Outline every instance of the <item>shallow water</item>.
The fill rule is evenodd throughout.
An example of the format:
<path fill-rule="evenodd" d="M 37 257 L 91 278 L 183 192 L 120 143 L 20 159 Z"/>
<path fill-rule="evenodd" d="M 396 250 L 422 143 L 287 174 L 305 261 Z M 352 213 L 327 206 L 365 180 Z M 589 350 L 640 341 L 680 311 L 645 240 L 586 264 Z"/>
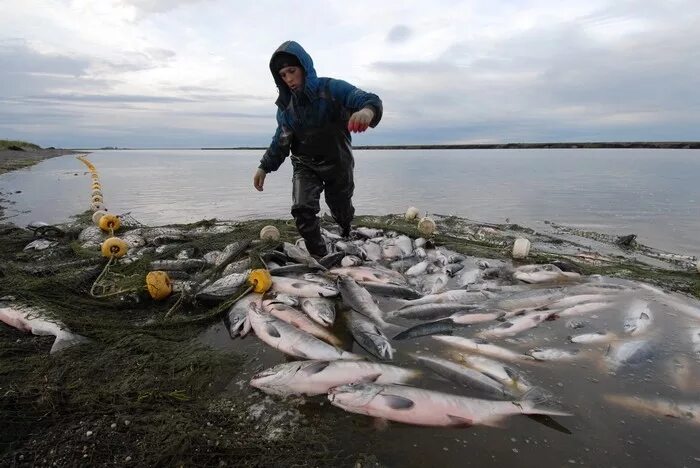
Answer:
<path fill-rule="evenodd" d="M 485 222 L 513 222 L 536 228 L 545 220 L 618 235 L 637 233 L 639 241 L 650 246 L 690 255 L 698 255 L 696 235 L 700 230 L 700 183 L 700 154 L 697 150 L 538 149 L 534 150 L 356 150 L 354 203 L 359 214 L 403 213 L 410 204 L 430 213 L 453 214 Z M 265 192 L 259 193 L 252 188 L 252 176 L 261 151 L 131 150 L 127 151 L 95 151 L 87 157 L 98 169 L 107 208 L 118 213 L 129 212 L 141 222 L 151 225 L 192 222 L 204 219 L 288 218 L 291 201 L 291 164 L 287 160 L 278 171 L 267 176 Z M 44 161 L 30 168 L 0 175 L 0 196 L 14 203 L 6 213 L 19 226 L 39 219 L 50 223 L 61 222 L 89 207 L 91 180 L 82 163 L 73 156 L 64 156 Z"/>
<path fill-rule="evenodd" d="M 570 317 L 545 322 L 536 328 L 505 339 L 489 340 L 511 350 L 525 352 L 535 347 L 549 347 L 568 350 L 579 349 L 582 357 L 574 362 L 503 362 L 522 373 L 527 381 L 552 393 L 562 408 L 574 414 L 570 417 L 554 417 L 554 421 L 563 427 L 558 430 L 537 420 L 519 415 L 504 420 L 499 428 L 476 426 L 469 428 L 429 428 L 393 423 L 382 429 L 373 418 L 347 413 L 336 437 L 345 437 L 349 448 L 376 454 L 381 462 L 389 466 L 571 466 L 696 466 L 700 461 L 700 449 L 697 444 L 700 427 L 697 423 L 672 418 L 648 416 L 607 402 L 602 398 L 605 394 L 628 395 L 693 402 L 700 401 L 700 362 L 693 356 L 688 329 L 700 323 L 662 304 L 657 295 L 649 291 L 628 289 L 616 295 L 612 307 L 577 317 L 589 323 L 583 328 L 574 331 L 564 326 Z M 449 358 L 448 351 L 455 349 L 430 337 L 391 342 L 397 348 L 393 364 L 425 370 L 423 376 L 411 385 L 467 396 L 490 398 L 437 376 L 415 362 L 407 353 Z M 608 330 L 620 336 L 619 342 L 638 339 L 650 340 L 654 350 L 652 358 L 636 366 L 625 366 L 614 372 L 606 365 L 607 344 L 575 344 L 567 341 L 567 335 Z M 248 354 L 250 366 L 244 377 L 290 359 L 251 336 L 232 341 L 220 323 L 199 337 L 215 347 Z M 624 335 L 623 325 L 629 303 L 633 298 L 649 301 L 653 322 L 646 333 L 639 336 Z M 668 369 L 672 359 L 685 356 L 691 364 L 692 372 L 685 392 L 679 389 Z M 303 410 L 326 413 L 343 411 L 329 405 L 325 395 L 306 399 Z M 463 328 L 454 334 L 470 337 L 498 323 L 487 323 Z M 349 426 L 374 440 L 371 447 L 364 446 L 350 436 Z M 383 311 L 393 310 L 398 305 L 395 300 L 376 297 Z M 347 348 L 359 354 L 370 356 L 361 348 L 347 339 Z M 399 320 L 394 322 L 406 326 L 422 323 L 418 321 Z M 628 286 L 633 283 L 606 278 L 606 282 Z"/>

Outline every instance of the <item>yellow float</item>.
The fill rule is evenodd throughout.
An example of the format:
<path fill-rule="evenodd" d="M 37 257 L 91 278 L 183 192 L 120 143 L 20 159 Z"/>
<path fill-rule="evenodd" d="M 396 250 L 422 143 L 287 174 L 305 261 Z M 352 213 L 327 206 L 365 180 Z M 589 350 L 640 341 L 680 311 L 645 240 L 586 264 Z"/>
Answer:
<path fill-rule="evenodd" d="M 146 276 L 146 283 L 148 291 L 151 297 L 156 300 L 162 300 L 168 297 L 172 291 L 172 286 L 171 281 L 167 273 L 163 271 L 151 271 Z"/>
<path fill-rule="evenodd" d="M 119 238 L 115 237 L 111 237 L 103 242 L 101 248 L 102 255 L 109 258 L 113 257 L 115 258 L 119 258 L 125 255 L 128 250 L 128 246 L 126 242 Z"/>
<path fill-rule="evenodd" d="M 120 220 L 118 216 L 111 214 L 105 213 L 99 220 L 99 226 L 102 230 L 107 232 L 111 231 L 115 231 L 119 229 L 120 225 Z"/>
<path fill-rule="evenodd" d="M 253 291 L 257 293 L 265 293 L 271 288 L 272 284 L 272 279 L 270 274 L 268 270 L 264 269 L 253 269 L 250 273 L 248 277 L 248 282 L 252 288 Z"/>

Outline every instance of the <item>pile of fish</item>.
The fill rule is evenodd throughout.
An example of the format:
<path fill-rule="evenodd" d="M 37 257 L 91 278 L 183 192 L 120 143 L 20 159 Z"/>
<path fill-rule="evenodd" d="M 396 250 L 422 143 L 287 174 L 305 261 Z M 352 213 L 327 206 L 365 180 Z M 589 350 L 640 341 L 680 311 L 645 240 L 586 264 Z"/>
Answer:
<path fill-rule="evenodd" d="M 260 254 L 274 280 L 271 290 L 264 295 L 250 293 L 232 306 L 224 319 L 231 338 L 244 337 L 252 331 L 260 340 L 294 359 L 255 374 L 250 385 L 273 395 L 326 395 L 332 404 L 347 411 L 410 424 L 436 426 L 498 425 L 506 417 L 517 414 L 571 415 L 555 389 L 531 376 L 549 368 L 554 372 L 579 364 L 607 376 L 652 372 L 673 388 L 672 399 L 636 385 L 630 394 L 603 394 L 600 401 L 646 414 L 676 417 L 698 425 L 700 418 L 700 302 L 690 297 L 664 291 L 648 284 L 594 275 L 584 276 L 567 262 L 518 266 L 499 260 L 469 257 L 433 244 L 430 240 L 358 226 L 347 240 L 328 230 L 322 230 L 330 254 L 323 258 L 309 256 L 302 241 Z M 150 269 L 169 271 L 175 290 L 201 301 L 226 301 L 244 285 L 251 267 L 251 259 L 235 260 L 247 251 L 250 242 L 234 242 L 219 251 L 208 252 L 200 258 L 177 243 L 213 232 L 208 227 L 190 232 L 175 228 L 143 228 L 127 232 L 123 239 L 131 246 L 123 262 L 135 261 L 152 252 L 166 259 L 152 261 Z M 41 311 L 23 309 L 6 304 L 0 306 L 0 320 L 24 330 L 58 337 L 52 351 L 83 340 L 58 323 L 42 319 Z M 96 247 L 105 235 L 91 226 L 78 237 L 85 247 Z M 232 226 L 215 226 L 222 232 L 230 232 Z M 454 390 L 444 391 L 446 381 Z"/>
<path fill-rule="evenodd" d="M 529 380 L 527 368 L 573 362 L 589 362 L 605 373 L 622 373 L 647 366 L 658 357 L 663 346 L 657 337 L 667 318 L 686 320 L 680 341 L 684 349 L 669 364 L 669 376 L 681 390 L 690 393 L 700 385 L 700 307 L 695 299 L 663 291 L 647 284 L 598 276 L 583 277 L 566 263 L 514 266 L 501 261 L 467 257 L 432 244 L 429 240 L 366 228 L 355 229 L 350 240 L 324 230 L 330 255 L 316 260 L 305 251 L 302 241 L 262 255 L 273 276 L 272 290 L 265 295 L 250 294 L 229 309 L 225 322 L 232 338 L 245 336 L 251 329 L 262 342 L 298 360 L 283 363 L 254 375 L 250 385 L 273 395 L 326 395 L 332 404 L 347 411 L 410 424 L 436 426 L 496 425 L 506 416 L 517 414 L 568 415 L 565 402 L 558 401 L 556 391 Z M 604 395 L 604 401 L 641 411 L 678 416 L 696 423 L 700 420 L 700 407 L 697 402 L 674 402 L 636 395 Z M 421 387 L 427 375 L 452 381 L 459 390 L 456 394 Z M 338 338 L 337 331 L 348 330 L 354 341 L 347 343 Z M 401 361 L 409 361 L 408 366 L 392 364 L 400 344 Z M 424 353 L 424 343 L 434 344 L 440 352 Z"/>

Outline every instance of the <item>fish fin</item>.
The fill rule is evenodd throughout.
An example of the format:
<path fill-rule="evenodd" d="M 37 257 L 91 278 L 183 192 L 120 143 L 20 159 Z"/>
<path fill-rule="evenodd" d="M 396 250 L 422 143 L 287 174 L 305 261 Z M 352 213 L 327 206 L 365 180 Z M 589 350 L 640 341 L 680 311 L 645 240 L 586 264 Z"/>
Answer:
<path fill-rule="evenodd" d="M 291 349 L 294 353 L 296 356 L 304 358 L 309 359 L 309 356 L 305 353 L 294 346 L 292 346 Z"/>
<path fill-rule="evenodd" d="M 330 365 L 329 361 L 319 361 L 321 362 L 317 362 L 305 367 L 302 372 L 308 375 L 312 375 L 318 373 L 322 371 Z"/>
<path fill-rule="evenodd" d="M 641 319 L 650 320 L 650 316 L 646 312 L 642 312 L 639 318 Z"/>
<path fill-rule="evenodd" d="M 606 346 L 605 356 L 609 356 L 610 354 L 610 350 L 611 352 L 612 347 L 609 343 L 607 347 Z"/>
<path fill-rule="evenodd" d="M 396 395 L 386 394 L 380 394 L 384 402 L 389 408 L 397 410 L 404 410 L 412 408 L 415 404 L 413 401 L 407 398 Z"/>
<path fill-rule="evenodd" d="M 251 330 L 252 328 L 251 323 L 249 317 L 246 317 L 244 321 L 243 327 L 240 333 L 240 337 L 242 338 L 246 336 Z"/>
<path fill-rule="evenodd" d="M 378 431 L 384 431 L 388 429 L 389 427 L 389 422 L 387 419 L 383 418 L 374 418 L 373 423 L 374 428 Z"/>
<path fill-rule="evenodd" d="M 353 382 L 369 383 L 372 383 L 377 381 L 380 376 L 381 378 L 382 372 L 374 374 L 368 375 L 359 379 Z"/>
<path fill-rule="evenodd" d="M 538 414 L 531 414 L 526 416 L 537 422 L 553 429 L 564 434 L 571 435 L 572 433 L 570 430 L 553 419 L 550 416 Z"/>
<path fill-rule="evenodd" d="M 573 343 L 573 335 L 568 335 L 565 339 L 566 342 Z"/>
<path fill-rule="evenodd" d="M 57 335 L 55 340 L 51 348 L 50 353 L 51 354 L 55 353 L 76 345 L 84 343 L 90 342 L 91 340 L 87 338 L 80 335 L 75 334 L 66 332 L 62 332 Z"/>
<path fill-rule="evenodd" d="M 270 323 L 266 323 L 265 328 L 267 333 L 271 336 L 277 338 L 279 338 L 281 335 L 279 331 L 275 326 Z"/>
<path fill-rule="evenodd" d="M 473 420 L 455 415 L 447 414 L 447 416 L 451 422 L 450 426 L 455 427 L 469 427 L 473 426 Z"/>
<path fill-rule="evenodd" d="M 505 366 L 503 368 L 505 372 L 508 376 L 513 382 L 514 383 L 512 384 L 517 386 L 517 384 L 520 379 L 520 375 L 513 369 L 509 367 Z"/>

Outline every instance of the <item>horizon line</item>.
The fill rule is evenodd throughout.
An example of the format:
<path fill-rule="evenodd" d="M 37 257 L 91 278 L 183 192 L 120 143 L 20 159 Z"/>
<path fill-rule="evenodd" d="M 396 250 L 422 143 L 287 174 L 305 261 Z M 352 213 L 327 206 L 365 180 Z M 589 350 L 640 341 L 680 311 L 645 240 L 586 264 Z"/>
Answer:
<path fill-rule="evenodd" d="M 569 148 L 574 149 L 585 148 L 627 148 L 631 149 L 638 148 L 663 149 L 700 149 L 700 141 L 600 141 L 598 142 L 559 142 L 507 143 L 493 143 L 435 144 L 425 144 L 361 145 L 353 146 L 353 150 L 392 149 L 539 149 L 550 149 Z M 81 147 L 65 148 L 71 150 L 144 150 L 149 149 L 216 150 L 266 150 L 268 146 L 233 146 L 191 147 L 129 147 L 104 146 L 100 147 Z"/>

